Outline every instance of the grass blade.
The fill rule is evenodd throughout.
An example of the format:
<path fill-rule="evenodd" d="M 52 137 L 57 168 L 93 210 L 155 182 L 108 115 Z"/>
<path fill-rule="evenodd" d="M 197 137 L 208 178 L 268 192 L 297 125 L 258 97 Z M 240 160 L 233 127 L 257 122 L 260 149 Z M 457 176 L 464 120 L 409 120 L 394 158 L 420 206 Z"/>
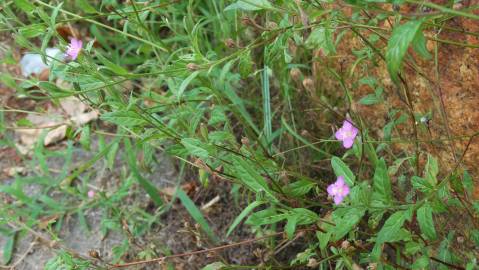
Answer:
<path fill-rule="evenodd" d="M 201 227 L 211 240 L 216 243 L 220 241 L 219 240 L 217 236 L 216 236 L 206 220 L 201 212 L 198 208 L 185 192 L 179 187 L 176 192 L 176 194 L 186 209 L 192 217 Z"/>
<path fill-rule="evenodd" d="M 13 250 L 15 245 L 15 241 L 16 233 L 11 233 L 13 234 L 9 235 L 3 249 L 3 264 L 7 265 L 11 261 L 13 253 Z"/>
<path fill-rule="evenodd" d="M 264 127 L 264 131 L 265 139 L 267 146 L 268 151 L 271 153 L 272 133 L 272 126 L 271 122 L 272 120 L 271 109 L 270 94 L 270 90 L 268 70 L 269 70 L 268 66 L 264 66 L 264 68 L 262 74 L 262 85 L 263 105 Z"/>
<path fill-rule="evenodd" d="M 287 124 L 285 119 L 283 117 L 282 120 L 282 124 L 291 135 L 304 144 L 313 149 L 329 157 L 333 156 L 331 154 L 327 152 L 322 150 L 315 146 L 300 135 L 297 133 Z"/>
<path fill-rule="evenodd" d="M 265 203 L 266 202 L 260 201 L 254 201 L 254 202 L 247 206 L 235 219 L 232 224 L 229 228 L 226 235 L 228 237 L 231 233 L 239 224 L 252 210 L 261 205 Z"/>
<path fill-rule="evenodd" d="M 164 203 L 160 196 L 158 189 L 147 179 L 142 176 L 138 170 L 136 163 L 136 155 L 132 154 L 134 153 L 131 143 L 129 139 L 124 139 L 125 151 L 127 155 L 127 161 L 132 174 L 154 202 L 158 207 L 163 205 Z"/>

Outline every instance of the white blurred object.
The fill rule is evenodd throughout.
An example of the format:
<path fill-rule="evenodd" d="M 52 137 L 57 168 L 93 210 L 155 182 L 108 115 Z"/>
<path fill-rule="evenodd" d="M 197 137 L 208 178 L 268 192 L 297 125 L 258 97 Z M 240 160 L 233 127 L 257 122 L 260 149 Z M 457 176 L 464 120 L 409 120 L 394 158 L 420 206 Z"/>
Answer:
<path fill-rule="evenodd" d="M 40 54 L 28 53 L 24 55 L 20 61 L 20 64 L 23 76 L 26 77 L 30 76 L 32 74 L 39 74 L 50 66 L 50 58 L 55 58 L 59 60 L 63 60 L 64 56 L 61 52 L 61 50 L 57 48 L 47 48 L 46 51 L 47 59 L 47 63 L 44 63 Z"/>

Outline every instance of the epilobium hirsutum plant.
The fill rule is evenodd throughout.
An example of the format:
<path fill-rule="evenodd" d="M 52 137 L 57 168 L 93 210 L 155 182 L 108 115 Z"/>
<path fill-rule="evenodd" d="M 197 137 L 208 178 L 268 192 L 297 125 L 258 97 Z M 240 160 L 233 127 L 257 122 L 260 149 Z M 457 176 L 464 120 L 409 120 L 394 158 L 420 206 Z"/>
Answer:
<path fill-rule="evenodd" d="M 71 63 L 56 59 L 47 82 L 25 77 L 20 87 L 15 86 L 15 76 L 2 76 L 3 81 L 32 97 L 56 100 L 74 95 L 101 112 L 101 122 L 117 126 L 116 134 L 93 127 L 98 133 L 112 135 L 111 141 L 101 143 L 101 149 L 86 165 L 57 180 L 54 187 L 68 191 L 80 189 L 74 180 L 91 164 L 103 158 L 111 170 L 119 149 L 124 149 L 128 176 L 116 194 L 83 191 L 91 201 L 106 199 L 110 208 L 133 186 L 138 187 L 154 209 L 142 232 L 148 231 L 175 201 L 160 195 L 160 187 L 144 175 L 157 162 L 156 153 L 166 153 L 177 161 L 181 179 L 195 179 L 199 189 L 211 190 L 211 183 L 227 183 L 232 188 L 219 195 L 231 193 L 240 203 L 227 208 L 241 208 L 237 217 L 217 224 L 228 224 L 227 229 L 214 226 L 179 182 L 172 197 L 180 200 L 200 230 L 195 236 L 205 252 L 257 242 L 262 248 L 249 255 L 253 265 L 238 265 L 222 257 L 205 269 L 265 268 L 360 269 L 475 269 L 477 265 L 479 237 L 479 207 L 471 175 L 476 175 L 477 168 L 467 166 L 468 151 L 477 131 L 452 136 L 443 97 L 441 57 L 449 57 L 442 51 L 466 48 L 474 53 L 479 45 L 467 43 L 476 40 L 477 32 L 456 27 L 461 23 L 470 26 L 478 22 L 477 7 L 454 1 L 442 4 L 425 1 L 303 1 L 299 0 L 137 1 L 15 1 L 1 3 L 2 28 L 14 37 L 17 46 L 45 55 L 45 47 L 70 41 L 57 30 L 62 26 L 77 27 L 81 35 L 71 39 L 66 53 Z M 116 261 L 95 261 L 98 266 L 120 267 L 168 260 L 164 249 L 145 250 L 123 257 L 133 247 L 127 242 L 116 248 Z M 23 209 L 14 219 L 25 219 L 35 208 L 35 200 L 14 206 Z M 230 239 L 230 234 L 242 227 L 256 236 L 256 240 Z M 80 129 L 71 138 L 87 146 L 90 129 Z M 434 116 L 436 127 L 417 121 L 425 114 Z M 13 187 L 1 188 L 19 201 L 22 197 Z M 53 263 L 67 265 L 63 252 Z M 461 150 L 453 142 L 469 141 Z M 53 205 L 46 205 L 40 216 L 46 215 Z M 122 207 L 118 217 L 129 212 Z M 457 39 L 455 35 L 464 35 L 471 38 Z M 333 131 L 342 120 L 342 127 Z M 144 257 L 157 259 L 141 261 Z"/>

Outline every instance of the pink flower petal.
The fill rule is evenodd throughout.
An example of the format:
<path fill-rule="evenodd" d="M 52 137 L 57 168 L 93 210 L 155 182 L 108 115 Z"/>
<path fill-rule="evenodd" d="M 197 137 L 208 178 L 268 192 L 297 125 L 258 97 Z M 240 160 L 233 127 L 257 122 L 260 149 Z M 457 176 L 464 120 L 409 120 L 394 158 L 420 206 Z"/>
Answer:
<path fill-rule="evenodd" d="M 339 190 L 341 190 L 340 194 L 337 195 L 339 196 L 345 197 L 350 193 L 350 189 L 348 185 L 346 184 Z"/>
<path fill-rule="evenodd" d="M 358 128 L 357 128 L 353 126 L 352 126 L 351 130 L 351 134 L 353 135 L 350 135 L 354 138 L 356 137 L 359 131 Z"/>
<path fill-rule="evenodd" d="M 343 123 L 343 124 L 342 128 L 348 130 L 352 129 L 350 128 L 353 127 L 352 122 L 351 124 L 350 120 L 345 120 Z"/>
<path fill-rule="evenodd" d="M 345 185 L 344 177 L 342 176 L 338 176 L 338 177 L 335 183 L 336 185 L 341 186 Z"/>
<path fill-rule="evenodd" d="M 80 49 L 82 48 L 82 44 L 83 44 L 81 40 L 76 39 L 72 39 L 72 44 L 76 47 L 74 48 Z"/>
<path fill-rule="evenodd" d="M 336 195 L 333 199 L 333 200 L 336 205 L 339 205 L 344 199 L 344 197 L 339 195 L 337 197 Z"/>
<path fill-rule="evenodd" d="M 328 194 L 331 196 L 335 196 L 337 195 L 339 190 L 338 189 L 338 185 L 336 183 L 332 183 L 334 184 L 329 185 L 327 189 Z"/>
<path fill-rule="evenodd" d="M 354 143 L 354 138 L 347 138 L 343 140 L 343 144 L 344 148 L 348 148 L 347 149 L 351 148 Z"/>
<path fill-rule="evenodd" d="M 344 129 L 338 129 L 335 134 L 335 136 L 337 140 L 341 140 L 342 141 L 344 139 L 345 135 L 344 131 L 342 130 Z"/>
<path fill-rule="evenodd" d="M 68 45 L 66 53 L 67 57 L 71 59 L 71 60 L 75 60 L 77 58 L 80 51 L 82 47 L 82 41 L 75 38 L 73 38 L 70 40 L 70 44 Z"/>

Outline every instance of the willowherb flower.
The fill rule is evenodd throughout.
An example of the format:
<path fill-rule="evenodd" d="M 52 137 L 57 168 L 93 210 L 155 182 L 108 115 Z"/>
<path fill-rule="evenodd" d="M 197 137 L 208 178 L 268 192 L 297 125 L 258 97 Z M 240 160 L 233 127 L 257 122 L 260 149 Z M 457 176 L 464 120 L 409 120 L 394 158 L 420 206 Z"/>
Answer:
<path fill-rule="evenodd" d="M 356 137 L 358 133 L 358 129 L 352 124 L 350 120 L 344 120 L 343 125 L 335 134 L 336 139 L 342 141 L 344 147 L 347 148 L 351 148 L 354 143 L 355 137 Z"/>
<path fill-rule="evenodd" d="M 336 182 L 328 186 L 327 189 L 328 194 L 332 197 L 335 204 L 338 205 L 343 201 L 345 197 L 349 194 L 350 190 L 349 186 L 345 183 L 344 178 L 343 176 L 339 176 Z"/>
<path fill-rule="evenodd" d="M 82 48 L 82 41 L 75 38 L 71 38 L 70 43 L 67 48 L 66 55 L 66 57 L 72 60 L 75 60 L 78 56 L 79 53 Z"/>

